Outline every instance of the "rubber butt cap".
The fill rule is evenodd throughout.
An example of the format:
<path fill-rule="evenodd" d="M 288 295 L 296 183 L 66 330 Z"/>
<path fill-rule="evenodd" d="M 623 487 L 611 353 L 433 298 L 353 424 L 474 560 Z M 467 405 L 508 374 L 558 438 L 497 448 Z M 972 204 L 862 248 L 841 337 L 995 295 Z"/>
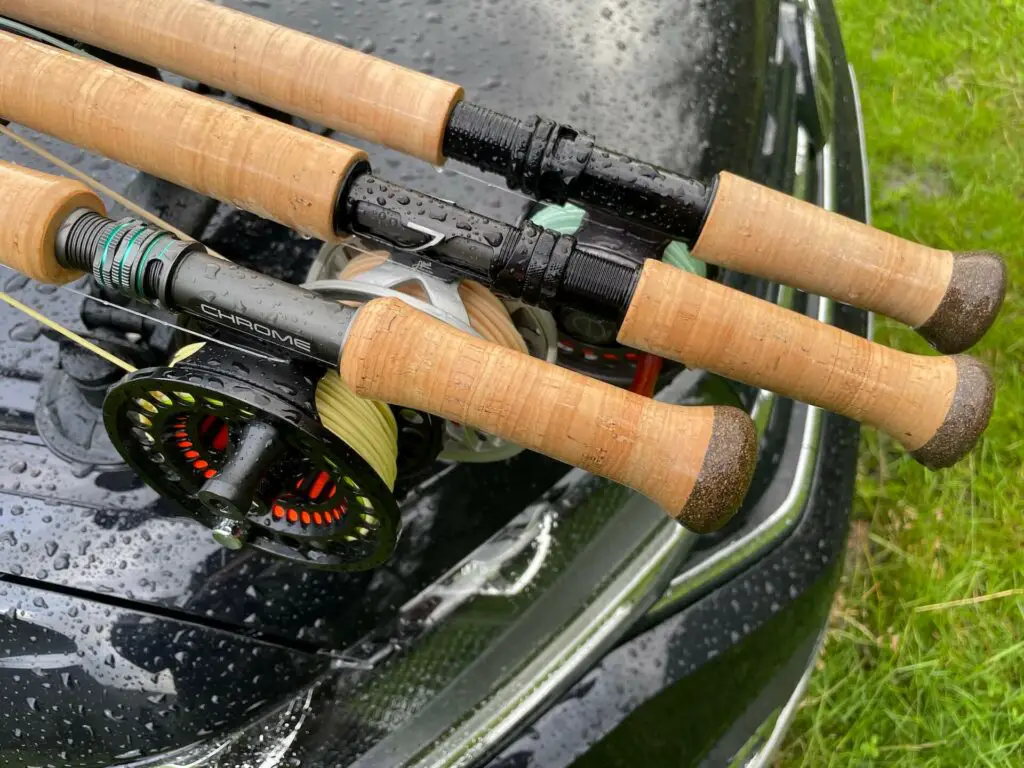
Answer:
<path fill-rule="evenodd" d="M 1007 279 L 1007 270 L 1004 260 L 997 254 L 986 251 L 953 253 L 953 270 L 947 291 L 935 312 L 926 322 L 917 328 L 918 333 L 943 354 L 953 354 L 965 351 L 979 341 L 996 319 L 1005 295 Z"/>
<path fill-rule="evenodd" d="M 697 533 L 710 533 L 722 527 L 737 511 L 745 496 L 751 481 L 757 458 L 757 436 L 753 423 L 747 413 L 735 407 L 717 406 L 715 410 L 709 447 L 690 497 L 676 518 L 685 527 Z"/>
<path fill-rule="evenodd" d="M 988 423 L 993 409 L 995 390 L 991 373 L 985 364 L 966 355 L 958 355 L 953 358 L 957 366 L 958 381 L 951 406 L 942 425 L 930 440 L 910 455 L 928 468 L 939 469 L 951 466 L 956 463 L 972 450 Z"/>

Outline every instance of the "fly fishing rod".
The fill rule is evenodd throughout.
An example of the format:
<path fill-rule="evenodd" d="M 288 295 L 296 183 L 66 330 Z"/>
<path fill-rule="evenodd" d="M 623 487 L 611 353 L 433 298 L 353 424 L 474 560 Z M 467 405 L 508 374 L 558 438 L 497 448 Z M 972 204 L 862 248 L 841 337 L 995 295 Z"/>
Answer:
<path fill-rule="evenodd" d="M 645 398 L 466 334 L 395 299 L 376 299 L 356 309 L 208 254 L 202 246 L 135 220 L 115 222 L 104 215 L 102 201 L 83 185 L 3 163 L 0 167 L 0 261 L 35 280 L 60 284 L 86 272 L 107 289 L 215 324 L 292 358 L 307 360 L 339 373 L 341 382 L 357 395 L 453 419 L 624 484 L 649 496 L 683 524 L 701 532 L 718 528 L 740 504 L 754 468 L 755 436 L 749 417 L 736 407 L 680 407 Z M 203 406 L 215 417 L 232 407 L 236 416 L 256 407 L 237 400 L 227 365 L 219 376 L 220 386 L 198 390 L 187 360 L 180 373 L 164 371 L 161 385 L 131 386 L 144 372 L 134 372 L 120 388 L 120 407 L 106 422 L 131 464 L 168 467 L 167 456 L 152 460 L 153 446 L 180 432 L 187 460 L 195 464 L 199 439 L 187 431 L 188 415 Z M 199 467 L 204 481 L 191 488 L 192 500 L 232 520 L 243 520 L 269 463 L 291 447 L 313 450 L 310 426 L 286 424 L 288 413 L 283 407 L 273 417 L 246 423 L 229 463 Z M 168 495 L 181 497 L 184 487 L 179 473 L 154 484 Z M 360 462 L 342 447 L 325 467 Z M 385 493 L 378 478 L 368 509 L 383 509 Z M 290 446 L 278 440 L 283 431 L 301 433 Z"/>
<path fill-rule="evenodd" d="M 988 252 L 949 252 L 906 241 L 723 171 L 709 185 L 597 145 L 594 138 L 569 126 L 541 118 L 522 120 L 464 101 L 461 86 L 202 0 L 0 0 L 0 13 L 171 71 L 441 166 L 448 157 L 503 176 L 509 187 L 559 205 L 568 201 L 609 213 L 692 245 L 697 259 L 776 281 L 880 313 L 909 324 L 942 353 L 962 352 L 979 340 L 995 320 L 1005 292 L 1006 272 L 1002 258 Z"/>
<path fill-rule="evenodd" d="M 952 465 L 972 448 L 990 418 L 994 392 L 988 369 L 973 358 L 912 355 L 894 350 L 651 259 L 641 265 L 579 247 L 575 240 L 527 223 L 513 227 L 373 176 L 365 154 L 330 140 L 198 95 L 7 34 L 0 34 L 0 115 L 325 240 L 350 231 L 446 265 L 505 294 L 541 306 L 571 306 L 621 323 L 617 339 L 621 344 L 704 369 L 846 415 L 891 434 L 923 464 L 935 468 Z"/>

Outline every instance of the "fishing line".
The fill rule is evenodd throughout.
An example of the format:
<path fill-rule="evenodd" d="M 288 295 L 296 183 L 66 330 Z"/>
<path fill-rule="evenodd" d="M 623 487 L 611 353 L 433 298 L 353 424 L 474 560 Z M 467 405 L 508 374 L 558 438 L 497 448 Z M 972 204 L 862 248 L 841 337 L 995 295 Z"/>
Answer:
<path fill-rule="evenodd" d="M 329 371 L 318 384 L 315 399 L 317 411 L 323 426 L 359 454 L 381 478 L 390 490 L 394 489 L 397 476 L 398 442 L 398 429 L 395 417 L 389 406 L 382 402 L 359 397 L 346 386 L 336 371 Z"/>
<path fill-rule="evenodd" d="M 465 306 L 472 327 L 486 340 L 528 355 L 528 347 L 500 299 L 484 286 L 472 280 L 463 280 L 459 283 L 458 292 Z M 338 279 L 351 280 L 366 272 L 373 269 L 388 260 L 388 252 L 377 250 L 351 259 L 339 273 Z M 400 286 L 396 289 L 424 301 L 430 300 L 421 286 L 414 283 Z"/>
<path fill-rule="evenodd" d="M 476 175 L 450 167 L 444 167 L 442 168 L 437 168 L 438 173 L 444 173 L 449 172 L 466 178 L 474 181 L 503 193 L 523 199 L 530 203 L 536 202 L 535 198 L 528 195 L 501 185 L 488 181 Z"/>
<path fill-rule="evenodd" d="M 398 429 L 396 419 L 388 405 L 358 397 L 342 381 L 337 371 L 330 370 L 326 373 L 317 385 L 315 396 L 316 409 L 324 427 L 358 453 L 386 484 L 389 490 L 393 490 L 397 476 L 398 442 Z M 177 366 L 204 348 L 205 343 L 195 343 L 184 346 L 176 352 L 169 363 L 170 367 Z"/>
<path fill-rule="evenodd" d="M 277 357 L 265 354 L 209 336 L 200 332 L 174 324 L 143 312 L 119 305 L 104 299 L 65 286 L 61 288 L 84 299 L 96 302 L 103 305 L 156 323 L 221 346 L 235 350 L 258 358 L 277 363 L 287 363 L 287 359 Z"/>
<path fill-rule="evenodd" d="M 376 471 L 389 488 L 393 488 L 397 474 L 398 442 L 397 424 L 390 407 L 382 402 L 358 397 L 343 382 L 337 372 L 331 370 L 319 382 L 316 394 L 316 406 L 324 427 L 348 444 Z M 481 336 L 497 344 L 528 354 L 528 348 L 502 302 L 484 286 L 469 280 L 459 283 L 458 292 L 464 304 L 472 326 Z M 389 260 L 387 251 L 365 251 L 350 260 L 338 274 L 338 279 L 352 280 Z M 412 283 L 396 288 L 424 301 L 429 300 L 421 285 Z"/>
<path fill-rule="evenodd" d="M 137 370 L 134 366 L 88 340 L 17 300 L 5 292 L 0 292 L 0 299 L 37 322 L 53 330 L 129 373 L 133 373 Z"/>
<path fill-rule="evenodd" d="M 393 489 L 397 475 L 398 433 L 394 415 L 386 404 L 360 398 L 345 387 L 336 371 L 329 371 L 318 385 L 316 396 L 317 409 L 324 427 L 355 450 L 385 482 L 389 489 Z M 195 241 L 191 237 L 95 179 L 87 173 L 80 171 L 31 140 L 15 133 L 0 123 L 0 133 L 33 152 L 96 191 L 107 196 L 141 218 L 187 241 Z M 276 363 L 285 363 L 289 361 L 239 346 L 114 303 L 67 286 L 60 286 L 61 290 L 125 313 L 146 319 L 203 340 L 199 343 L 187 345 L 174 354 L 171 366 L 187 358 L 207 342 Z M 0 299 L 26 315 L 129 373 L 137 371 L 135 367 L 69 329 L 4 293 L 0 293 Z M 374 253 L 353 242 L 347 242 L 345 246 L 366 255 Z M 211 255 L 223 257 L 208 248 Z"/>
<path fill-rule="evenodd" d="M 389 406 L 380 402 L 360 398 L 344 385 L 337 371 L 331 370 L 320 380 L 316 392 L 316 406 L 323 426 L 359 454 L 381 478 L 392 491 L 397 478 L 398 440 L 397 422 Z M 129 373 L 138 371 L 135 366 L 19 301 L 5 292 L 0 292 L 0 299 L 22 313 Z M 169 363 L 172 367 L 185 360 L 209 342 L 273 362 L 287 362 L 186 329 L 71 288 L 63 287 L 68 292 L 111 308 L 123 311 L 199 337 L 206 341 L 184 346 L 176 352 Z"/>
<path fill-rule="evenodd" d="M 392 409 L 385 403 L 358 397 L 342 381 L 337 371 L 330 370 L 318 383 L 315 398 L 317 412 L 324 427 L 363 458 L 389 489 L 393 489 L 397 478 L 398 452 L 398 425 Z M 474 327 L 482 336 L 509 348 L 528 353 L 526 344 L 501 301 L 484 286 L 468 281 L 460 283 L 459 292 Z M 99 193 L 115 201 L 140 218 L 187 241 L 195 239 L 58 157 L 30 139 L 21 136 L 0 123 L 0 133 L 46 160 Z M 66 286 L 61 286 L 62 290 L 110 308 L 166 326 L 203 340 L 179 349 L 170 362 L 172 366 L 190 357 L 207 342 L 273 362 L 287 361 L 238 346 Z M 42 324 L 130 373 L 137 371 L 134 366 L 2 292 L 0 299 Z M 344 240 L 345 247 L 360 254 L 350 262 L 351 270 L 345 276 L 352 277 L 385 261 L 388 253 L 367 249 L 355 236 Z M 456 172 L 499 190 L 509 191 L 461 172 Z M 212 256 L 224 257 L 210 250 Z"/>
<path fill-rule="evenodd" d="M 109 197 L 128 210 L 151 223 L 174 234 L 181 239 L 195 243 L 195 239 L 154 214 L 148 211 L 100 182 L 90 175 L 75 168 L 33 141 L 14 132 L 7 126 L 0 123 L 0 133 L 19 144 L 36 153 L 56 166 L 66 173 L 72 175 L 97 192 Z M 210 254 L 219 258 L 225 258 L 212 250 L 207 249 Z"/>
<path fill-rule="evenodd" d="M 272 362 L 281 363 L 287 362 L 286 359 L 265 354 L 212 337 L 195 330 L 183 327 L 143 312 L 119 305 L 99 297 L 91 295 L 68 286 L 57 286 L 59 290 L 73 294 L 83 299 L 95 302 L 116 310 L 168 327 L 215 344 L 248 354 L 252 356 Z M 82 345 L 94 352 L 93 345 L 73 331 L 16 300 L 4 292 L 5 302 L 72 340 L 86 342 Z M 1 263 L 2 268 L 20 275 L 16 270 Z M 121 361 L 118 365 L 123 368 L 128 364 Z"/>
<path fill-rule="evenodd" d="M 103 61 L 89 52 L 77 48 L 45 32 L 5 17 L 0 17 L 0 29 L 21 36 L 37 41 L 96 62 Z"/>

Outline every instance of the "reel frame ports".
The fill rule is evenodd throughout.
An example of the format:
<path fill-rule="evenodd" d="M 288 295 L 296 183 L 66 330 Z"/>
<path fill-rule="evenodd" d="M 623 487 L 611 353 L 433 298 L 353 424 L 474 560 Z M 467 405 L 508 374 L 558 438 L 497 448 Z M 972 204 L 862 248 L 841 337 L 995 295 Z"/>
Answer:
<path fill-rule="evenodd" d="M 186 515 L 212 530 L 215 540 L 233 550 L 246 545 L 307 566 L 327 570 L 362 570 L 378 566 L 392 554 L 400 528 L 400 513 L 392 491 L 359 453 L 324 427 L 317 418 L 314 404 L 318 367 L 226 358 L 224 349 L 201 350 L 172 367 L 144 369 L 131 374 L 110 389 L 104 404 L 104 423 L 117 450 L 146 483 Z"/>

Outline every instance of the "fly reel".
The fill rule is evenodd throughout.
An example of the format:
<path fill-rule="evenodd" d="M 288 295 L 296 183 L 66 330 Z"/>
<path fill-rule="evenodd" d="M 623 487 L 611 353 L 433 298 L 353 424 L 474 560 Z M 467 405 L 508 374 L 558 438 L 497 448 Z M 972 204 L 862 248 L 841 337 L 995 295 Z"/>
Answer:
<path fill-rule="evenodd" d="M 400 523 L 399 509 L 392 491 L 397 473 L 397 422 L 389 406 L 358 398 L 343 388 L 337 375 L 313 364 L 276 362 L 209 343 L 185 348 L 171 366 L 136 371 L 111 388 L 104 403 L 104 423 L 115 447 L 146 483 L 188 515 L 213 530 L 216 541 L 233 550 L 249 545 L 279 557 L 328 570 L 362 570 L 384 562 L 394 549 Z"/>
<path fill-rule="evenodd" d="M 558 330 L 550 313 L 521 302 L 500 299 L 477 282 L 459 280 L 458 276 L 439 265 L 425 263 L 413 253 L 368 250 L 359 238 L 353 237 L 340 244 L 324 246 L 310 270 L 305 287 L 330 298 L 360 304 L 375 298 L 396 296 L 424 312 L 468 333 L 554 363 L 558 354 Z M 521 447 L 500 438 L 461 424 L 436 420 L 443 433 L 440 459 L 459 462 L 484 463 L 505 460 L 522 452 Z"/>
<path fill-rule="evenodd" d="M 314 362 L 279 361 L 232 346 L 196 344 L 182 348 L 168 366 L 137 371 L 110 388 L 104 403 L 104 424 L 115 448 L 146 483 L 189 516 L 211 529 L 217 542 L 234 550 L 249 545 L 279 557 L 328 570 L 359 570 L 374 567 L 391 556 L 401 526 L 397 498 L 438 460 L 485 462 L 509 458 L 523 449 L 497 437 L 421 412 L 360 398 L 345 387 L 337 373 Z M 529 307 L 508 307 L 479 284 L 419 271 L 384 254 L 326 248 L 310 274 L 341 279 L 315 279 L 305 287 L 331 299 L 358 304 L 384 296 L 396 296 L 452 326 L 523 352 L 554 359 L 556 334 L 550 317 Z"/>

